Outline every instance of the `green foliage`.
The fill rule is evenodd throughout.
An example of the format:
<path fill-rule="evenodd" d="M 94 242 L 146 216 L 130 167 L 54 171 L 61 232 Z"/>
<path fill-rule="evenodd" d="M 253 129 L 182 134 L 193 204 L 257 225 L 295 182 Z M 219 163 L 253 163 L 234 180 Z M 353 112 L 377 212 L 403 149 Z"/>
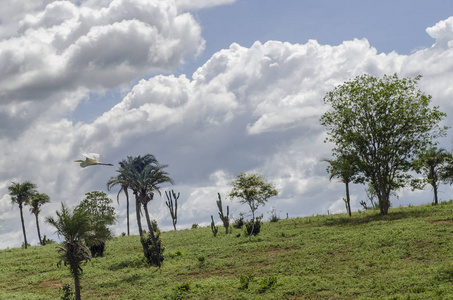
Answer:
<path fill-rule="evenodd" d="M 255 235 L 253 236 L 257 236 L 260 233 L 261 229 L 262 221 L 261 223 L 262 216 L 254 219 L 248 220 L 250 221 L 245 222 L 245 231 L 248 236 Z"/>
<path fill-rule="evenodd" d="M 59 292 L 61 296 L 60 300 L 71 300 L 75 299 L 74 293 L 72 288 L 71 284 L 63 284 L 62 288 L 61 286 Z"/>
<path fill-rule="evenodd" d="M 433 188 L 434 200 L 434 204 L 437 205 L 438 203 L 438 187 L 441 181 L 448 182 L 449 178 L 448 171 L 448 166 L 451 161 L 453 161 L 453 157 L 452 154 L 441 148 L 432 147 L 424 152 L 420 153 L 416 160 L 413 161 L 413 167 L 416 172 L 423 175 L 423 178 L 419 179 L 420 178 L 415 179 L 411 182 L 412 188 L 422 189 L 426 184 L 430 184 Z"/>
<path fill-rule="evenodd" d="M 277 223 L 263 222 L 260 236 L 252 243 L 235 236 L 244 230 L 234 228 L 231 235 L 219 235 L 213 240 L 210 227 L 162 232 L 161 238 L 166 248 L 165 253 L 184 253 L 175 259 L 166 258 L 165 263 L 161 269 L 150 268 L 143 258 L 143 252 L 138 236 L 121 236 L 108 240 L 105 256 L 83 265 L 83 299 L 160 299 L 173 299 L 178 285 L 191 280 L 190 290 L 181 293 L 181 299 L 376 299 L 450 299 L 453 295 L 453 287 L 450 276 L 453 257 L 451 246 L 453 203 L 444 202 L 436 206 L 429 205 L 391 208 L 387 216 L 375 211 L 363 211 L 350 217 L 346 214 L 318 215 L 300 218 L 282 219 Z M 27 251 L 17 248 L 0 250 L 0 299 L 60 299 L 59 286 L 70 281 L 70 273 L 64 268 L 57 268 L 55 264 L 55 245 L 30 246 Z M 238 289 L 240 282 L 239 274 L 255 274 L 254 279 L 245 290 Z M 277 284 L 262 293 L 260 281 L 271 279 L 274 275 L 278 276 Z M 203 267 L 199 267 L 199 257 L 205 257 Z"/>
<path fill-rule="evenodd" d="M 233 188 L 230 192 L 229 196 L 232 200 L 234 197 L 239 198 L 241 203 L 245 203 L 249 205 L 252 215 L 252 221 L 256 220 L 255 219 L 255 212 L 260 205 L 265 205 L 269 198 L 278 195 L 277 191 L 272 183 L 268 183 L 262 175 L 256 174 L 248 174 L 241 172 L 231 184 Z M 254 222 L 252 222 L 252 226 L 249 235 L 249 239 L 250 241 L 253 231 L 254 233 L 253 226 Z"/>
<path fill-rule="evenodd" d="M 271 215 L 269 221 L 272 222 L 277 222 L 281 219 L 280 218 L 277 214 L 275 207 L 272 207 L 271 211 Z"/>
<path fill-rule="evenodd" d="M 238 289 L 241 290 L 245 290 L 249 288 L 250 283 L 254 281 L 255 279 L 253 274 L 250 274 L 246 275 L 242 274 L 240 275 L 239 276 L 239 285 Z"/>
<path fill-rule="evenodd" d="M 379 78 L 367 75 L 359 76 L 354 79 L 338 86 L 324 97 L 324 103 L 331 105 L 331 109 L 322 116 L 320 121 L 327 129 L 328 136 L 326 140 L 335 144 L 333 154 L 336 159 L 345 155 L 353 157 L 358 171 L 357 180 L 370 182 L 374 187 L 377 193 L 381 214 L 386 214 L 390 206 L 390 199 L 391 192 L 408 185 L 411 177 L 408 172 L 412 167 L 412 160 L 425 150 L 433 145 L 436 138 L 445 135 L 446 129 L 437 124 L 446 116 L 435 107 L 430 107 L 431 97 L 418 90 L 417 86 L 420 76 L 413 78 L 400 78 L 396 75 Z"/>
<path fill-rule="evenodd" d="M 80 210 L 83 214 L 90 216 L 90 226 L 92 229 L 89 234 L 85 238 L 85 244 L 89 247 L 92 257 L 103 256 L 106 240 L 112 237 L 111 230 L 106 226 L 114 224 L 116 220 L 114 208 L 111 205 L 113 201 L 108 197 L 106 193 L 98 191 L 94 191 L 85 194 L 85 197 L 76 208 L 76 210 Z"/>
<path fill-rule="evenodd" d="M 20 183 L 12 182 L 10 186 L 8 186 L 9 194 L 11 198 L 11 202 L 14 204 L 18 204 L 20 210 L 20 214 L 23 234 L 24 240 L 23 244 L 25 249 L 27 249 L 28 245 L 23 215 L 23 206 L 29 204 L 32 198 L 36 193 L 36 185 L 28 181 L 24 182 L 25 183 Z"/>
<path fill-rule="evenodd" d="M 149 265 L 161 267 L 161 265 L 164 260 L 164 256 L 163 254 L 165 249 L 163 245 L 162 246 L 162 241 L 160 237 L 160 231 L 155 220 L 154 219 L 152 225 L 156 244 L 154 244 L 151 233 L 146 234 L 145 236 L 141 238 L 142 248 L 143 246 L 144 255 L 146 260 Z"/>
<path fill-rule="evenodd" d="M 191 229 L 196 229 L 200 226 L 196 223 L 194 223 L 193 225 L 192 223 Z"/>
<path fill-rule="evenodd" d="M 268 276 L 263 278 L 259 280 L 259 286 L 260 284 L 259 292 L 262 293 L 263 293 L 273 288 L 277 285 L 277 276 L 275 275 L 270 275 Z"/>
<path fill-rule="evenodd" d="M 241 213 L 239 214 L 239 218 L 235 220 L 234 224 L 233 225 L 234 228 L 238 228 L 239 229 L 243 227 L 244 223 L 244 215 L 245 214 Z"/>

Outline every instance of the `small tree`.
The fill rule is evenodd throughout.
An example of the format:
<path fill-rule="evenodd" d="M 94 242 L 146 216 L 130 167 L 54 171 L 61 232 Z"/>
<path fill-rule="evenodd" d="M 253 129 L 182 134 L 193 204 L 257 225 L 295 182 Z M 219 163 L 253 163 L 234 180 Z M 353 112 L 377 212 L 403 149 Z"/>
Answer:
<path fill-rule="evenodd" d="M 347 211 L 351 218 L 351 207 L 350 200 L 349 183 L 356 179 L 356 175 L 358 171 L 357 165 L 355 161 L 356 158 L 351 155 L 340 155 L 334 160 L 325 159 L 324 161 L 328 162 L 329 166 L 327 167 L 327 171 L 330 175 L 329 179 L 338 178 L 345 184 L 346 194 L 345 203 Z"/>
<path fill-rule="evenodd" d="M 446 116 L 435 107 L 430 107 L 431 97 L 417 89 L 417 84 L 421 77 L 401 79 L 396 75 L 379 78 L 368 75 L 364 75 L 338 86 L 324 97 L 324 102 L 331 105 L 331 109 L 322 116 L 320 121 L 327 129 L 328 136 L 326 140 L 334 143 L 333 153 L 336 158 L 344 154 L 349 154 L 357 158 L 356 164 L 358 169 L 360 178 L 372 184 L 376 191 L 381 214 L 387 214 L 390 206 L 390 196 L 392 192 L 409 184 L 411 177 L 409 172 L 412 167 L 412 160 L 425 150 L 433 145 L 436 138 L 445 135 L 446 129 L 437 124 Z"/>
<path fill-rule="evenodd" d="M 30 204 L 30 212 L 34 214 L 35 215 L 37 230 L 38 236 L 40 243 L 40 245 L 45 245 L 46 241 L 46 239 L 42 239 L 41 237 L 39 224 L 39 220 L 38 216 L 41 211 L 41 207 L 42 205 L 50 202 L 50 198 L 48 195 L 41 193 L 37 193 L 32 196 L 32 198 Z"/>
<path fill-rule="evenodd" d="M 92 230 L 91 224 L 91 216 L 82 210 L 74 210 L 72 211 L 62 204 L 61 212 L 56 212 L 57 218 L 47 217 L 46 222 L 55 227 L 57 234 L 65 239 L 62 246 L 56 248 L 59 254 L 60 252 L 60 260 L 56 266 L 61 266 L 61 263 L 69 267 L 70 272 L 74 280 L 74 287 L 76 300 L 81 300 L 80 289 L 80 280 L 83 270 L 81 267 L 82 262 L 86 262 L 91 259 L 90 252 L 83 242 Z"/>
<path fill-rule="evenodd" d="M 224 215 L 222 206 L 222 202 L 221 197 L 219 192 L 218 194 L 218 200 L 216 201 L 219 211 L 219 216 L 222 222 L 227 234 L 229 233 L 229 207 L 227 204 L 226 215 Z"/>
<path fill-rule="evenodd" d="M 8 188 L 12 203 L 14 204 L 18 204 L 20 211 L 20 215 L 24 240 L 24 246 L 26 250 L 28 245 L 25 227 L 23 213 L 23 206 L 28 205 L 31 199 L 36 192 L 36 185 L 28 181 L 20 183 L 13 182 Z"/>
<path fill-rule="evenodd" d="M 171 190 L 171 193 L 166 191 L 165 192 L 166 197 L 167 199 L 166 204 L 169 209 L 172 220 L 173 226 L 175 231 L 176 231 L 177 215 L 177 207 L 178 209 L 177 202 L 178 198 L 179 200 L 180 193 L 178 192 L 177 196 L 173 190 Z M 174 202 L 173 200 L 174 198 Z"/>
<path fill-rule="evenodd" d="M 257 174 L 248 174 L 241 172 L 231 184 L 233 188 L 228 196 L 232 199 L 236 197 L 240 199 L 240 203 L 244 203 L 249 205 L 252 215 L 252 228 L 249 234 L 249 242 L 252 236 L 255 222 L 255 212 L 261 204 L 263 207 L 270 197 L 277 196 L 278 193 L 273 184 L 266 182 L 264 176 Z"/>
<path fill-rule="evenodd" d="M 92 231 L 85 236 L 85 241 L 90 250 L 92 257 L 102 256 L 105 249 L 105 243 L 107 239 L 111 238 L 112 235 L 110 229 L 106 226 L 115 224 L 116 219 L 114 209 L 111 205 L 112 201 L 107 195 L 106 193 L 98 191 L 85 193 L 85 197 L 76 208 L 76 210 L 90 216 L 90 224 Z"/>
<path fill-rule="evenodd" d="M 447 165 L 448 161 L 452 159 L 452 155 L 445 150 L 445 149 L 433 147 L 424 152 L 419 155 L 418 159 L 414 161 L 414 168 L 417 173 L 421 173 L 425 177 L 421 180 L 414 180 L 413 186 L 417 188 L 423 188 L 427 183 L 431 185 L 433 189 L 434 199 L 434 205 L 438 205 L 438 187 L 441 181 L 443 181 L 442 176 L 444 173 L 445 166 Z"/>

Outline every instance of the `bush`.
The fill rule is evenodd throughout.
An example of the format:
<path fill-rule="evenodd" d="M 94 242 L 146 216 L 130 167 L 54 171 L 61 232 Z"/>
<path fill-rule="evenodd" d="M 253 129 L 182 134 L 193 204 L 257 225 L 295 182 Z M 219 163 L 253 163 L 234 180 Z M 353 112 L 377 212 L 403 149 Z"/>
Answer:
<path fill-rule="evenodd" d="M 255 222 L 252 221 L 254 220 L 250 220 L 245 223 L 246 231 L 246 232 L 249 237 L 252 231 L 252 227 L 253 227 L 253 231 L 252 235 L 256 236 L 257 235 L 260 233 L 261 223 L 262 225 L 261 219 L 262 219 L 261 217 L 257 217 L 255 220 Z M 254 225 L 252 224 L 254 223 Z"/>
<path fill-rule="evenodd" d="M 154 265 L 160 267 L 164 259 L 163 253 L 165 248 L 163 246 L 160 237 L 160 231 L 155 220 L 153 220 L 152 225 L 153 230 L 154 234 L 156 240 L 157 248 L 155 247 L 150 233 L 146 234 L 141 238 L 141 242 L 143 247 L 144 255 L 149 265 Z"/>
<path fill-rule="evenodd" d="M 243 227 L 244 223 L 244 217 L 243 213 L 240 213 L 239 216 L 240 217 L 236 220 L 235 221 L 233 225 L 234 228 L 238 228 L 239 229 Z"/>
<path fill-rule="evenodd" d="M 196 223 L 192 224 L 191 230 L 192 229 L 196 229 L 200 226 Z"/>

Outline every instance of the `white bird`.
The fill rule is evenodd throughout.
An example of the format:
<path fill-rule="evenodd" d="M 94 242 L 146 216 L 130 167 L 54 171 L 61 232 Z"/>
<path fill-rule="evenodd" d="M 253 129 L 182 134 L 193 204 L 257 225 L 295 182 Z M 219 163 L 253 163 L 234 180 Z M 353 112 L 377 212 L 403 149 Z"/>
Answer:
<path fill-rule="evenodd" d="M 87 154 L 83 154 L 81 155 L 85 156 L 85 160 L 76 160 L 73 162 L 80 162 L 80 166 L 83 168 L 94 165 L 104 165 L 113 166 L 113 164 L 111 164 L 103 163 L 99 162 L 100 154 L 94 153 L 89 153 Z"/>

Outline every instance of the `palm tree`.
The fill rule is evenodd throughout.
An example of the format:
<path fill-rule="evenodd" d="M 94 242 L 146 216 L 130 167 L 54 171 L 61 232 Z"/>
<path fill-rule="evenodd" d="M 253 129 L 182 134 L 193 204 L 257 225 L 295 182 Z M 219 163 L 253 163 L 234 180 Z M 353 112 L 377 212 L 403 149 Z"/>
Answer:
<path fill-rule="evenodd" d="M 46 203 L 50 203 L 50 198 L 48 195 L 41 193 L 37 193 L 32 196 L 32 198 L 30 204 L 30 212 L 34 214 L 36 219 L 36 223 L 37 227 L 38 237 L 41 245 L 45 245 L 45 242 L 44 242 L 41 237 L 38 216 L 41 211 L 41 206 Z"/>
<path fill-rule="evenodd" d="M 160 184 L 167 182 L 173 183 L 172 179 L 168 175 L 168 174 L 164 169 L 169 166 L 159 164 L 154 155 L 148 154 L 142 156 L 132 157 L 128 156 L 126 160 L 119 162 L 120 168 L 116 171 L 120 174 L 110 179 L 107 185 L 111 187 L 112 185 L 120 184 L 132 190 L 136 200 L 136 213 L 137 221 L 140 237 L 143 238 L 143 232 L 141 224 L 141 207 L 143 206 L 150 236 L 154 247 L 157 253 L 159 253 L 157 240 L 154 234 L 153 226 L 149 216 L 148 203 L 154 199 L 154 192 L 158 192 L 160 195 Z M 143 245 L 145 251 L 145 246 Z"/>
<path fill-rule="evenodd" d="M 56 250 L 60 253 L 60 260 L 57 265 L 60 266 L 62 262 L 65 266 L 69 266 L 70 273 L 74 279 L 74 287 L 76 300 L 80 300 L 80 278 L 83 271 L 81 267 L 82 262 L 91 260 L 90 250 L 85 246 L 84 241 L 90 233 L 92 231 L 90 219 L 91 216 L 83 210 L 69 210 L 62 202 L 62 207 L 61 212 L 56 211 L 57 218 L 49 217 L 46 218 L 46 222 L 56 228 L 56 231 L 59 237 L 63 237 L 64 239 L 63 245 Z"/>
<path fill-rule="evenodd" d="M 426 175 L 425 181 L 431 185 L 433 189 L 434 199 L 434 205 L 438 205 L 438 187 L 440 182 L 448 180 L 445 175 L 445 170 L 449 169 L 445 167 L 448 161 L 452 160 L 452 154 L 441 148 L 432 147 L 422 154 L 420 156 L 417 160 L 414 161 L 414 168 L 418 173 L 422 173 L 425 177 Z"/>
<path fill-rule="evenodd" d="M 339 178 L 345 185 L 346 193 L 346 197 L 345 202 L 346 206 L 349 216 L 351 216 L 350 196 L 349 187 L 349 183 L 353 181 L 357 172 L 357 168 L 354 162 L 354 156 L 344 154 L 339 156 L 334 160 L 325 159 L 323 160 L 329 163 L 327 170 L 330 174 L 329 180 L 332 180 L 334 178 Z"/>
<path fill-rule="evenodd" d="M 33 196 L 36 192 L 36 185 L 28 181 L 25 182 L 23 184 L 14 182 L 8 188 L 10 192 L 11 200 L 13 204 L 17 204 L 19 205 L 22 227 L 24 238 L 24 246 L 26 250 L 28 245 L 27 241 L 23 215 L 23 206 L 28 204 Z"/>
<path fill-rule="evenodd" d="M 127 234 L 129 237 L 130 233 L 130 221 L 129 212 L 130 214 L 129 207 L 129 198 L 128 187 L 126 183 L 122 178 L 123 177 L 121 174 L 117 176 L 112 176 L 107 183 L 107 189 L 110 191 L 112 187 L 116 185 L 120 185 L 121 186 L 117 194 L 117 201 L 119 205 L 119 196 L 122 192 L 125 194 L 126 198 L 127 226 Z"/>

